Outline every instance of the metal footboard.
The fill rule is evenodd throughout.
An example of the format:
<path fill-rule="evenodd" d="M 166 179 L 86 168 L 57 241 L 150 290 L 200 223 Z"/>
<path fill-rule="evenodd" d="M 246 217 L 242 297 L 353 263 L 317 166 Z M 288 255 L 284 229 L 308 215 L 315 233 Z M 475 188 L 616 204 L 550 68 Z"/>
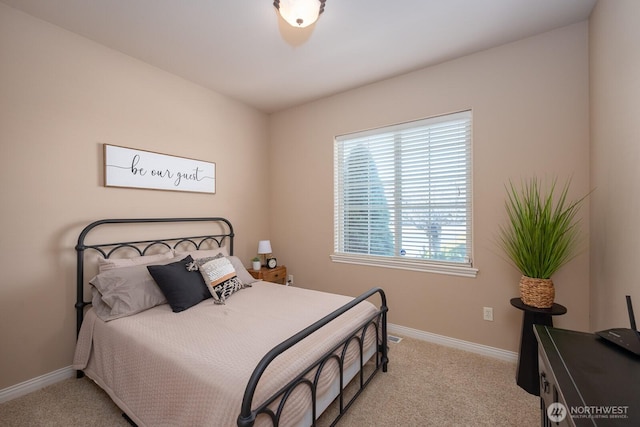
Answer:
<path fill-rule="evenodd" d="M 240 414 L 237 421 L 238 427 L 252 427 L 260 414 L 267 414 L 271 419 L 273 426 L 277 427 L 286 402 L 293 391 L 299 386 L 308 387 L 312 398 L 312 426 L 316 426 L 317 410 L 316 391 L 321 372 L 329 361 L 336 361 L 340 368 L 340 388 L 338 397 L 339 411 L 331 426 L 335 425 L 342 417 L 379 370 L 386 372 L 388 361 L 387 330 L 387 315 L 388 309 L 384 291 L 379 288 L 373 288 L 342 307 L 321 319 L 278 345 L 265 355 L 254 370 L 245 390 Z M 359 304 L 376 294 L 380 294 L 381 302 L 380 308 L 353 332 L 268 399 L 253 408 L 253 400 L 256 389 L 262 376 L 272 361 L 281 354 L 302 340 Z M 347 349 L 352 342 L 356 342 L 358 346 L 360 363 L 358 377 L 357 390 L 345 404 L 344 361 Z M 364 367 L 365 363 L 363 343 L 365 336 L 372 325 L 375 329 L 377 350 L 371 359 L 375 359 L 375 367 L 365 378 Z M 308 375 L 316 369 L 315 375 Z"/>

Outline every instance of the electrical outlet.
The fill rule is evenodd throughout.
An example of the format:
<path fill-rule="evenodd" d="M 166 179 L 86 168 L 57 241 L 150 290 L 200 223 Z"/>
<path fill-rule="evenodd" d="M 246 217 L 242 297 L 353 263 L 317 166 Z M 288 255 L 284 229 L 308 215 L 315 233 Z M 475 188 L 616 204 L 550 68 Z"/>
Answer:
<path fill-rule="evenodd" d="M 291 274 L 289 274 L 287 278 L 287 285 L 289 286 L 293 285 L 293 275 Z"/>
<path fill-rule="evenodd" d="M 493 308 L 491 307 L 483 307 L 483 319 L 487 321 L 493 321 Z"/>

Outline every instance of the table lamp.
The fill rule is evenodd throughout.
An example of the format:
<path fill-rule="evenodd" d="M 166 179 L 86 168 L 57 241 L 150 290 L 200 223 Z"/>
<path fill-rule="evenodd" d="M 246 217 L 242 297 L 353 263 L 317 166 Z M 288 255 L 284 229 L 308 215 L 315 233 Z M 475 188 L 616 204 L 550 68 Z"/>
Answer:
<path fill-rule="evenodd" d="M 258 253 L 261 257 L 261 263 L 263 266 L 266 265 L 266 255 L 271 254 L 272 252 L 271 243 L 270 245 L 270 240 L 260 240 L 258 246 Z"/>

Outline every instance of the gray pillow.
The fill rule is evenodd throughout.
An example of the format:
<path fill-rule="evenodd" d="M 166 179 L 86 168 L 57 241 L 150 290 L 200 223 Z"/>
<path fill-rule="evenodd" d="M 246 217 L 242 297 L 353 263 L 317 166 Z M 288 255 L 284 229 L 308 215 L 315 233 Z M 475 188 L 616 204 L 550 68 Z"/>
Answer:
<path fill-rule="evenodd" d="M 147 269 L 147 265 L 139 265 L 108 270 L 103 272 L 93 278 L 88 282 L 94 287 L 92 302 L 98 316 L 102 320 L 107 321 L 135 314 L 167 302 L 166 298 Z M 177 259 L 173 258 L 157 264 L 167 264 Z"/>
<path fill-rule="evenodd" d="M 236 272 L 238 279 L 240 279 L 242 283 L 246 284 L 250 284 L 258 281 L 248 272 L 246 268 L 238 257 L 234 256 L 227 256 L 227 258 L 230 261 Z"/>

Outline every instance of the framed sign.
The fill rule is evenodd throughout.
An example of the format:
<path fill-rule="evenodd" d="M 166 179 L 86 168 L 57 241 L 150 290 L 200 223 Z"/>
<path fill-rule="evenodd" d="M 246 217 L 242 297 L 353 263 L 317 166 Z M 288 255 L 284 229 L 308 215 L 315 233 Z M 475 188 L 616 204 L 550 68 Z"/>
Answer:
<path fill-rule="evenodd" d="M 104 144 L 104 172 L 105 186 L 137 188 L 180 191 L 210 193 L 215 194 L 215 163 L 168 155 L 147 151 L 121 147 L 112 145 Z"/>

